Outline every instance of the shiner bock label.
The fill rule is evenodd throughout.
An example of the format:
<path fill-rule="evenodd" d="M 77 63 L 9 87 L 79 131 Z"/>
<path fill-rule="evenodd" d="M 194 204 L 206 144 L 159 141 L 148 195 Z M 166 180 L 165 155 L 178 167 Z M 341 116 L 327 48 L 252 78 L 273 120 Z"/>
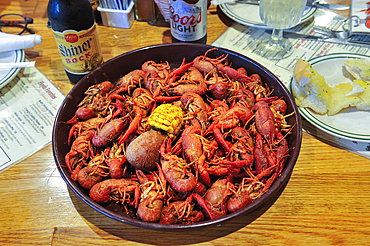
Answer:
<path fill-rule="evenodd" d="M 66 30 L 62 32 L 53 31 L 55 38 L 62 60 L 65 69 L 69 72 L 73 74 L 85 74 L 94 69 L 102 63 L 103 59 L 96 26 L 95 23 L 91 28 L 87 30 L 83 30 L 78 32 L 73 30 Z"/>
<path fill-rule="evenodd" d="M 207 0 L 192 1 L 195 4 L 187 3 L 191 1 L 176 0 L 169 0 L 170 10 L 170 18 L 171 32 L 172 36 L 179 40 L 184 41 L 193 41 L 198 40 L 202 38 L 206 35 L 207 29 Z"/>

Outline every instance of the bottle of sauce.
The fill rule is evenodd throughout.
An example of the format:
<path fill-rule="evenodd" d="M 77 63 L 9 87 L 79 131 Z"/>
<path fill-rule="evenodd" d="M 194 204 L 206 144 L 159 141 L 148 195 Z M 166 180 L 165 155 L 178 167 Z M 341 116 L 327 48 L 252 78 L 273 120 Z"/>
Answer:
<path fill-rule="evenodd" d="M 49 19 L 63 64 L 67 75 L 70 81 L 75 84 L 83 77 L 98 66 L 102 64 L 103 60 L 100 44 L 92 7 L 89 0 L 49 0 L 47 11 Z"/>
<path fill-rule="evenodd" d="M 159 16 L 159 13 L 158 8 L 154 0 L 136 0 L 134 1 L 135 5 L 135 19 L 139 21 L 144 21 L 149 23 L 150 24 L 155 24 Z"/>
<path fill-rule="evenodd" d="M 207 40 L 207 0 L 169 0 L 170 18 L 171 34 L 172 38 L 172 42 L 204 43 L 205 44 Z"/>

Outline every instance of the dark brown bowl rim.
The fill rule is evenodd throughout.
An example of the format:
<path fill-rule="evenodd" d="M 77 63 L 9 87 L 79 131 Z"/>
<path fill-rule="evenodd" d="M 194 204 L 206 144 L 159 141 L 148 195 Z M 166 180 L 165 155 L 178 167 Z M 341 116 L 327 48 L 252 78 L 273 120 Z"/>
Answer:
<path fill-rule="evenodd" d="M 92 208 L 110 218 L 130 225 L 148 229 L 168 231 L 200 228 L 212 225 L 216 225 L 244 214 L 250 213 L 271 198 L 288 180 L 293 170 L 300 151 L 302 139 L 302 131 L 301 120 L 298 109 L 293 98 L 288 90 L 282 82 L 272 73 L 266 68 L 254 60 L 236 52 L 223 48 L 216 47 L 219 51 L 241 58 L 261 69 L 275 80 L 281 85 L 282 89 L 287 96 L 288 102 L 293 108 L 296 125 L 294 129 L 297 139 L 294 147 L 293 155 L 289 156 L 285 167 L 280 177 L 276 180 L 268 191 L 260 198 L 241 210 L 226 215 L 217 219 L 204 221 L 196 223 L 183 225 L 183 224 L 168 225 L 146 222 L 123 216 L 112 211 L 95 202 L 81 190 L 79 186 L 75 181 L 71 180 L 69 173 L 61 166 L 65 163 L 58 160 L 58 150 L 56 145 L 56 141 L 59 117 L 64 108 L 64 107 L 68 100 L 71 100 L 71 95 L 76 88 L 81 86 L 80 82 L 70 91 L 62 103 L 59 109 L 54 122 L 52 136 L 52 144 L 54 159 L 58 169 L 63 179 L 71 190 L 84 202 Z M 133 50 L 122 54 L 109 60 L 101 65 L 101 67 L 95 69 L 85 76 L 81 81 L 85 80 L 94 75 L 95 72 L 100 69 L 104 70 L 104 67 L 123 56 L 151 49 L 176 46 L 184 47 L 184 49 L 197 49 L 195 48 L 209 49 L 216 48 L 215 46 L 202 44 L 178 43 L 174 43 L 172 44 L 164 44 L 149 46 Z"/>

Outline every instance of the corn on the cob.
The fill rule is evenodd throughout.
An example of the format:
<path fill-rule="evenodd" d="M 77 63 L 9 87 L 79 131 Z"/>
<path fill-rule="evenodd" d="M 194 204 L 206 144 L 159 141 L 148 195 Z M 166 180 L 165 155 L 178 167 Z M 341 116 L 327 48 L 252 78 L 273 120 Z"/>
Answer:
<path fill-rule="evenodd" d="M 171 137 L 178 134 L 182 125 L 183 117 L 183 112 L 181 108 L 177 106 L 170 104 L 163 104 L 159 106 L 152 112 L 152 113 L 148 119 L 148 122 L 149 126 L 155 129 L 164 131 L 165 132 Z"/>

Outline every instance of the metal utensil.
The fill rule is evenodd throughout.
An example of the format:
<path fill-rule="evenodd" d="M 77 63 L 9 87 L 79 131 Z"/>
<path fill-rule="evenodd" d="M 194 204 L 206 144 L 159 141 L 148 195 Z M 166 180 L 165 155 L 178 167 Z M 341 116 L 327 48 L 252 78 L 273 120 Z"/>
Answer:
<path fill-rule="evenodd" d="M 346 10 L 350 8 L 351 7 L 347 5 L 335 4 L 328 4 L 324 1 L 307 1 L 307 6 L 312 6 L 312 7 L 328 9 L 333 10 Z M 226 3 L 237 3 L 246 4 L 259 5 L 260 0 L 213 0 L 211 1 L 212 5 L 218 5 Z"/>
<path fill-rule="evenodd" d="M 323 27 L 315 26 L 314 29 L 316 33 L 329 37 L 332 37 L 342 39 L 348 39 L 351 35 L 350 31 L 349 30 L 345 30 L 339 31 L 332 30 L 326 27 Z"/>
<path fill-rule="evenodd" d="M 315 35 L 310 35 L 293 32 L 288 30 L 284 30 L 283 35 L 284 38 L 300 39 L 304 39 L 313 40 L 324 42 L 329 42 L 338 44 L 359 45 L 365 45 L 369 46 L 370 42 L 359 40 L 344 38 L 340 36 L 340 34 L 336 35 L 338 36 L 333 35 L 329 36 Z M 273 30 L 267 30 L 264 32 L 271 34 Z"/>

